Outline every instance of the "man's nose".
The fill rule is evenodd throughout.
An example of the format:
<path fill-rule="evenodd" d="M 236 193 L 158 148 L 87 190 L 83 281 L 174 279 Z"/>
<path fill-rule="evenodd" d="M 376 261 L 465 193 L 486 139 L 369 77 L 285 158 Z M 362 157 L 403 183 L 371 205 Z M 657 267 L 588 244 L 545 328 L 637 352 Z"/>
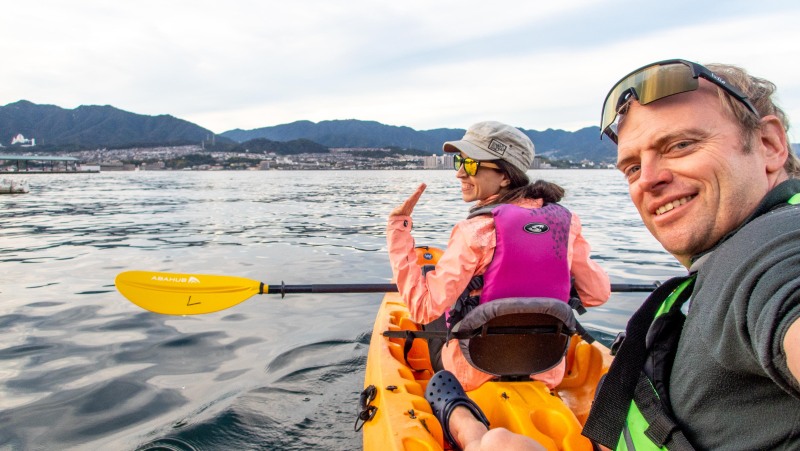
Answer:
<path fill-rule="evenodd" d="M 653 191 L 669 183 L 672 179 L 672 173 L 668 166 L 658 157 L 643 159 L 640 169 L 640 175 L 637 182 L 640 184 L 640 188 L 645 191 Z"/>

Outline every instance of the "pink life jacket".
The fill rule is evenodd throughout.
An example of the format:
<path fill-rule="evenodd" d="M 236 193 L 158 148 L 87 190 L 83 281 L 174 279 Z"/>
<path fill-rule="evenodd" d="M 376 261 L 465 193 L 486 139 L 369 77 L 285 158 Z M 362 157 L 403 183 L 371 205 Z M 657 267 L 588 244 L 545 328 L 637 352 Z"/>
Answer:
<path fill-rule="evenodd" d="M 568 242 L 572 215 L 570 211 L 556 203 L 551 203 L 539 208 L 529 209 L 510 204 L 503 204 L 479 210 L 470 215 L 483 214 L 490 208 L 494 219 L 497 243 L 493 258 L 484 275 L 483 289 L 480 298 L 480 304 L 497 299 L 516 297 L 547 297 L 569 302 L 571 285 L 568 258 Z"/>

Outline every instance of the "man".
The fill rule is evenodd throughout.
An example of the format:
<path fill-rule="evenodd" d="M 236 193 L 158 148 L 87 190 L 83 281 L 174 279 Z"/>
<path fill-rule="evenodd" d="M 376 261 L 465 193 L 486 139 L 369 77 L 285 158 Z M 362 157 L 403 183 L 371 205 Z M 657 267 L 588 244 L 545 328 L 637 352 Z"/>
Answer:
<path fill-rule="evenodd" d="M 610 92 L 603 107 L 602 132 L 618 143 L 618 167 L 627 178 L 631 198 L 652 235 L 689 270 L 689 277 L 669 281 L 653 293 L 628 324 L 627 335 L 596 398 L 584 434 L 610 448 L 625 449 L 800 449 L 800 193 L 800 164 L 788 141 L 786 116 L 771 100 L 775 85 L 733 66 L 711 65 L 707 68 L 684 60 L 669 60 L 645 66 L 624 77 Z"/>
<path fill-rule="evenodd" d="M 642 67 L 619 81 L 605 99 L 600 130 L 618 144 L 618 167 L 628 179 L 630 195 L 650 233 L 689 270 L 689 276 L 668 280 L 652 294 L 627 324 L 626 336 L 597 394 L 583 434 L 608 447 L 624 450 L 673 449 L 757 450 L 800 449 L 800 176 L 800 162 L 788 144 L 788 120 L 771 99 L 775 86 L 734 66 L 711 65 L 707 68 L 684 60 L 669 60 Z M 510 436 L 519 441 L 504 449 L 534 449 L 536 444 L 500 428 L 474 436 L 472 449 L 489 450 L 488 438 Z M 473 426 L 480 423 L 469 417 L 458 422 Z"/>

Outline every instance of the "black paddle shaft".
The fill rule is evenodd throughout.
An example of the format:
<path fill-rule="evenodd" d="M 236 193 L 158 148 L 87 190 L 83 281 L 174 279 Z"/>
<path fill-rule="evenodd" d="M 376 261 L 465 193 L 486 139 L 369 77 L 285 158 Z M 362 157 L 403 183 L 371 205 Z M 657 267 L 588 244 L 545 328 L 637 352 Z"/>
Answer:
<path fill-rule="evenodd" d="M 282 281 L 281 285 L 269 285 L 266 294 L 281 294 L 282 297 L 287 294 L 310 293 L 375 293 L 398 292 L 396 284 L 319 284 L 297 285 L 285 285 Z"/>
<path fill-rule="evenodd" d="M 269 285 L 266 294 L 281 294 L 282 297 L 288 294 L 311 293 L 377 293 L 398 292 L 396 284 L 378 284 L 374 283 L 370 284 L 318 284 L 296 285 L 287 285 L 282 282 L 280 285 Z M 655 283 L 651 284 L 611 284 L 611 292 L 651 292 L 660 284 Z"/>

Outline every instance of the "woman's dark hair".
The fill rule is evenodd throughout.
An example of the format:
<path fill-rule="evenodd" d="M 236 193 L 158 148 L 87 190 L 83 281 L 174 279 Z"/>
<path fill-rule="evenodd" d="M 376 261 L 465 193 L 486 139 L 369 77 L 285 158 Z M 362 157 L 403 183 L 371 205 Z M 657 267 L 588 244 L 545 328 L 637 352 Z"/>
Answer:
<path fill-rule="evenodd" d="M 513 165 L 503 160 L 493 160 L 492 162 L 498 165 L 501 171 L 505 173 L 510 179 L 509 191 L 500 196 L 493 202 L 487 205 L 506 203 L 510 203 L 516 200 L 525 198 L 532 199 L 543 199 L 545 204 L 558 202 L 565 196 L 565 190 L 557 184 L 541 180 L 537 180 L 531 183 L 527 175 Z"/>

